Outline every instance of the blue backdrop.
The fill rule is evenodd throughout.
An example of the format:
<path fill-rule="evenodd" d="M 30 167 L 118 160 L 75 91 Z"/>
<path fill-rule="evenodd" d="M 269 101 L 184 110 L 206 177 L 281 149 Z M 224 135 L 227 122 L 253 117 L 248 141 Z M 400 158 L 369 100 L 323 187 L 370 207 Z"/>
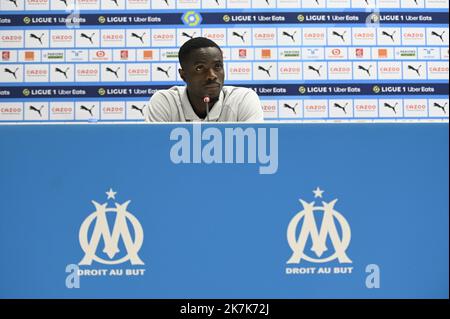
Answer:
<path fill-rule="evenodd" d="M 169 155 L 173 142 L 168 139 L 174 125 L 105 125 L 0 126 L 0 298 L 18 297 L 105 298 L 109 297 L 134 298 L 448 298 L 449 249 L 448 196 L 448 124 L 376 125 L 265 125 L 258 127 L 279 128 L 279 163 L 277 174 L 259 175 L 258 164 L 173 164 Z M 96 210 L 91 201 L 114 207 L 114 202 L 121 204 L 129 200 L 128 210 L 142 225 L 144 239 L 138 254 L 145 265 L 132 265 L 129 261 L 116 265 L 104 265 L 94 260 L 91 265 L 78 265 L 80 271 L 107 269 L 106 276 L 80 276 L 80 288 L 67 288 L 66 265 L 80 263 L 85 254 L 80 246 L 79 235 L 81 224 Z M 351 239 L 346 252 L 352 263 L 340 264 L 337 259 L 319 264 L 301 260 L 299 264 L 286 264 L 293 253 L 286 238 L 288 225 L 294 216 L 303 209 L 299 199 L 319 205 L 338 198 L 335 208 L 347 221 L 351 230 Z M 352 267 L 352 272 L 344 274 L 285 274 L 288 267 L 304 268 L 315 267 Z M 366 267 L 369 263 L 379 266 L 380 287 L 369 289 L 366 285 Z M 136 230 L 129 219 L 127 223 L 132 238 L 136 238 Z M 313 191 L 318 187 L 324 191 L 322 198 L 315 198 Z M 144 275 L 125 276 L 126 269 L 132 269 Z M 123 276 L 112 276 L 109 271 L 124 270 Z M 105 242 L 100 240 L 97 253 L 100 257 Z M 117 193 L 110 199 L 105 193 L 111 189 Z M 328 252 L 333 253 L 333 244 L 327 239 Z M 120 242 L 118 256 L 127 250 Z M 221 131 L 233 125 L 217 126 Z M 94 223 L 90 226 L 89 235 L 93 233 Z M 307 247 L 305 253 L 315 256 Z M 337 231 L 342 234 L 342 224 Z"/>

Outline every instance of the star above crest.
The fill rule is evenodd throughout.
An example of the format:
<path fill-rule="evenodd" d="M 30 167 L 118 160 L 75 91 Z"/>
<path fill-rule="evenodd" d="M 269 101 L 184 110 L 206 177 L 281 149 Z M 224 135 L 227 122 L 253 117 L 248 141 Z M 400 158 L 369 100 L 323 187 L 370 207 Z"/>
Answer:
<path fill-rule="evenodd" d="M 108 195 L 107 199 L 114 199 L 115 201 L 115 196 L 117 192 L 114 192 L 111 187 L 107 193 L 106 191 L 107 197 Z"/>
<path fill-rule="evenodd" d="M 319 197 L 322 198 L 322 195 L 324 191 L 322 190 L 318 187 L 314 190 L 313 189 L 314 197 L 317 198 Z"/>

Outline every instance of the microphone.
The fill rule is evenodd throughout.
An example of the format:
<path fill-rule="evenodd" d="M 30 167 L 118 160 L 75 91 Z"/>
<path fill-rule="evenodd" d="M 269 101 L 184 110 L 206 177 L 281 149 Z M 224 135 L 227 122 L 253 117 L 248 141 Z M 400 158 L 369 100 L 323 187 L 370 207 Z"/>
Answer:
<path fill-rule="evenodd" d="M 210 97 L 208 96 L 204 96 L 203 99 L 203 101 L 206 105 L 207 118 L 207 122 L 209 122 L 209 107 Z"/>

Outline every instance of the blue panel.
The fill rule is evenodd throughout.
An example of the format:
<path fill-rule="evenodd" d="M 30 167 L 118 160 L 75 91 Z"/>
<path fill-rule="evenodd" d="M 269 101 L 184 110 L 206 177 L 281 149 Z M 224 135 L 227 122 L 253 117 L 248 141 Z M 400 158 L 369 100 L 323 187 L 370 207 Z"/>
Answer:
<path fill-rule="evenodd" d="M 259 174 L 259 156 L 256 163 L 230 164 L 174 164 L 169 153 L 175 142 L 168 139 L 175 126 L 144 125 L 0 126 L 0 298 L 22 297 L 100 298 L 448 298 L 449 249 L 448 152 L 448 124 L 402 125 L 382 124 L 372 125 L 262 125 L 257 128 L 278 129 L 278 169 L 275 174 Z M 134 216 L 143 229 L 143 243 L 136 253 L 145 265 L 134 264 L 129 260 L 116 265 L 106 265 L 95 260 L 89 265 L 78 265 L 85 256 L 79 238 L 81 226 L 96 209 L 91 201 L 114 208 L 114 203 L 122 204 L 129 200 L 124 228 L 129 230 L 132 245 L 127 246 L 123 237 L 117 241 L 119 252 L 111 259 L 102 250 L 109 241 L 101 237 L 95 251 L 96 256 L 108 261 L 133 255 L 139 231 L 130 215 Z M 313 204 L 317 230 L 324 229 L 326 251 L 319 257 L 310 249 L 322 243 L 312 237 L 303 214 L 293 236 L 299 245 L 301 232 L 308 236 L 300 263 L 287 264 L 293 253 L 287 239 L 289 223 L 304 208 L 299 199 Z M 67 288 L 65 266 L 74 263 L 85 275 L 80 277 L 80 288 Z M 333 240 L 330 228 L 323 227 L 326 223 L 322 205 L 338 198 L 333 210 L 327 210 L 336 228 L 337 239 Z M 366 279 L 374 278 L 365 268 L 373 263 L 379 268 L 379 288 L 367 288 Z M 338 251 L 352 261 L 344 264 L 337 258 L 321 263 L 306 261 L 305 256 L 317 259 L 333 256 Z M 91 241 L 100 220 L 93 215 L 92 223 L 86 222 L 86 240 Z M 106 213 L 110 232 L 118 222 L 120 214 Z M 236 126 L 208 126 L 225 137 L 225 130 Z M 314 274 L 286 274 L 287 268 L 303 272 L 314 270 Z M 348 244 L 344 244 L 346 222 L 352 233 Z M 126 269 L 144 271 L 143 275 L 127 276 Z M 106 276 L 86 276 L 87 270 L 92 274 L 107 269 Z M 110 187 L 116 193 L 115 198 L 106 199 Z M 111 271 L 124 270 L 123 276 L 111 276 Z M 182 126 L 193 136 L 193 126 Z M 319 269 L 330 270 L 331 274 L 319 274 Z M 336 267 L 348 273 L 333 273 Z M 257 138 L 262 138 L 262 131 L 255 130 Z M 324 191 L 320 199 L 317 187 Z"/>

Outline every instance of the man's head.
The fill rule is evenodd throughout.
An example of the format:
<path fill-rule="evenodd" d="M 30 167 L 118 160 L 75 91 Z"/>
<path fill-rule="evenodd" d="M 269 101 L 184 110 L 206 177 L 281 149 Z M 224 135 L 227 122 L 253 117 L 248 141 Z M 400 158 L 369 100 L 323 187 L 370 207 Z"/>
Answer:
<path fill-rule="evenodd" d="M 218 98 L 224 83 L 223 56 L 220 47 L 214 42 L 206 38 L 200 37 L 191 39 L 182 45 L 179 51 L 179 59 L 181 67 L 179 73 L 182 79 L 186 82 L 188 91 L 191 98 L 200 98 L 208 95 L 211 99 Z"/>

